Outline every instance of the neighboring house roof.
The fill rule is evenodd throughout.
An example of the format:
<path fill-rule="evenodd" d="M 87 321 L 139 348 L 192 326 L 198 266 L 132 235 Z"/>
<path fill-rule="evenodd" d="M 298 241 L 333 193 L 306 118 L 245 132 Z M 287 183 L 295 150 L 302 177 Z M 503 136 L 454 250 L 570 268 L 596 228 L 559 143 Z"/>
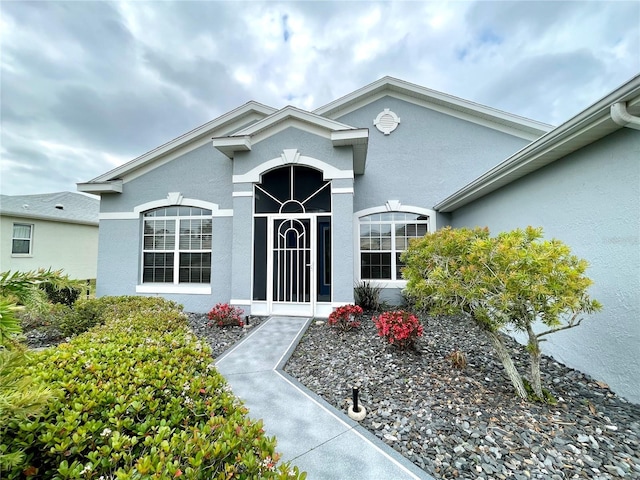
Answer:
<path fill-rule="evenodd" d="M 0 215 L 24 218 L 38 219 L 68 223 L 98 225 L 100 199 L 72 192 L 58 192 L 58 193 L 12 196 L 0 195 Z"/>
<path fill-rule="evenodd" d="M 331 140 L 334 146 L 353 146 L 354 156 L 354 172 L 360 174 L 364 173 L 368 143 L 368 129 L 356 128 L 291 106 L 287 106 L 263 119 L 229 136 L 213 138 L 213 146 L 232 160 L 235 151 L 250 151 L 253 145 L 291 126 L 325 137 Z"/>
<path fill-rule="evenodd" d="M 315 110 L 314 113 L 330 118 L 338 118 L 364 106 L 385 96 L 391 96 L 469 121 L 512 134 L 532 141 L 552 129 L 551 125 L 546 124 L 495 109 L 392 77 L 387 76 Z"/>
<path fill-rule="evenodd" d="M 624 127 L 640 128 L 640 118 L 633 115 L 640 115 L 640 74 L 627 82 L 564 123 L 525 147 L 464 187 L 434 206 L 436 210 L 443 212 L 451 212 L 532 172 L 539 169 Z"/>
<path fill-rule="evenodd" d="M 122 192 L 123 180 L 129 180 L 141 175 L 158 164 L 162 160 L 169 161 L 175 157 L 209 142 L 213 136 L 228 134 L 242 128 L 275 112 L 274 108 L 256 102 L 250 101 L 243 105 L 144 154 L 114 169 L 87 182 L 78 184 L 78 191 L 90 193 Z"/>

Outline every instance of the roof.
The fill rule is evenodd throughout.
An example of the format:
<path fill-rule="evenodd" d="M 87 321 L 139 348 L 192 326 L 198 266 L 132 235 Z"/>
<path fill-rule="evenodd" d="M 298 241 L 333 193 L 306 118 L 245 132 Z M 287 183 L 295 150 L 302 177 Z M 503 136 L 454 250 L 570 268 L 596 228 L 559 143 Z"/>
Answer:
<path fill-rule="evenodd" d="M 197 146 L 204 142 L 208 143 L 212 136 L 227 134 L 237 129 L 242 128 L 247 124 L 263 118 L 275 112 L 274 108 L 256 102 L 251 101 L 170 141 L 126 163 L 87 182 L 78 184 L 78 190 L 89 193 L 122 192 L 122 181 L 124 177 L 135 175 L 139 172 L 144 172 L 146 167 L 155 162 L 162 157 L 167 157 L 178 152 L 189 144 Z"/>
<path fill-rule="evenodd" d="M 98 225 L 100 199 L 73 192 L 59 192 L 57 193 L 9 196 L 0 194 L 0 215 L 55 221 L 66 223 L 72 223 L 92 225 Z"/>
<path fill-rule="evenodd" d="M 434 206 L 436 210 L 443 212 L 451 212 L 516 180 L 604 137 L 626 126 L 616 113 L 622 108 L 629 115 L 640 115 L 640 74 L 627 82 L 553 130 L 531 143 L 464 187 Z M 638 118 L 627 120 L 635 122 L 637 127 Z"/>
<path fill-rule="evenodd" d="M 314 113 L 330 118 L 338 118 L 380 98 L 387 95 L 402 99 L 419 105 L 473 122 L 489 126 L 531 140 L 535 139 L 552 129 L 551 125 L 539 122 L 466 100 L 389 76 L 386 76 L 374 82 L 315 110 Z"/>
<path fill-rule="evenodd" d="M 232 160 L 236 151 L 250 151 L 253 145 L 290 126 L 294 126 L 303 130 L 322 135 L 331 140 L 334 146 L 352 146 L 354 154 L 354 172 L 360 174 L 364 173 L 368 143 L 368 129 L 356 128 L 292 106 L 286 106 L 263 119 L 229 136 L 213 138 L 213 146 Z"/>

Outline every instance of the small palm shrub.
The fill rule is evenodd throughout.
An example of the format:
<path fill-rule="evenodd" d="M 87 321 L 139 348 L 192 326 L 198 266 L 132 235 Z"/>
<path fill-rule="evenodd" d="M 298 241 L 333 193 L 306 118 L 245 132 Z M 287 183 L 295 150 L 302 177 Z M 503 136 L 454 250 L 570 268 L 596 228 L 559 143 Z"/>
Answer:
<path fill-rule="evenodd" d="M 401 349 L 413 348 L 418 337 L 423 336 L 423 328 L 417 316 L 409 312 L 402 310 L 385 312 L 376 317 L 372 317 L 378 332 L 379 336 L 383 337 L 389 343 L 396 346 Z"/>
<path fill-rule="evenodd" d="M 244 323 L 242 316 L 245 311 L 238 307 L 231 306 L 225 303 L 217 303 L 208 314 L 209 321 L 208 325 L 211 326 L 217 325 L 219 327 L 238 326 L 243 327 Z"/>
<path fill-rule="evenodd" d="M 380 299 L 382 287 L 375 285 L 368 281 L 361 281 L 355 285 L 354 290 L 355 303 L 367 312 L 379 312 L 382 308 L 382 304 Z"/>
<path fill-rule="evenodd" d="M 342 331 L 348 331 L 360 327 L 361 323 L 360 318 L 363 313 L 363 309 L 357 305 L 344 305 L 339 307 L 329 315 L 328 324 L 333 327 L 340 329 Z"/>

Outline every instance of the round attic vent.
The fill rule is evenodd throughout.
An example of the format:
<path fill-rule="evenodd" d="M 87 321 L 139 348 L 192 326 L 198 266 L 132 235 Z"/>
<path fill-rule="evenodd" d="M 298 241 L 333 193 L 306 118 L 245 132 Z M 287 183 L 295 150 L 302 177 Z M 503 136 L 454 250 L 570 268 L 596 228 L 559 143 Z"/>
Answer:
<path fill-rule="evenodd" d="M 379 131 L 386 135 L 388 135 L 397 128 L 400 122 L 400 118 L 393 112 L 386 108 L 382 111 L 384 112 L 379 113 L 373 123 Z"/>

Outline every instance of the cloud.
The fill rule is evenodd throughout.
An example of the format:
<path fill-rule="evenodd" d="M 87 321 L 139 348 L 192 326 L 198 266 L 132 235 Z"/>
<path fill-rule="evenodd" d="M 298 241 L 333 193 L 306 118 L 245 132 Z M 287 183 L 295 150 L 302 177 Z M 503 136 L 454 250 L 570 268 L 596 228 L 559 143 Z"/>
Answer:
<path fill-rule="evenodd" d="M 55 1 L 0 2 L 0 27 L 3 31 L 1 66 L 2 193 L 37 193 L 48 190 L 75 190 L 74 182 L 90 179 L 252 99 L 279 108 L 289 104 L 312 110 L 388 74 L 437 90 L 546 122 L 559 123 L 640 71 L 640 3 L 635 2 L 313 2 L 205 2 L 193 1 L 133 2 L 123 1 L 83 2 Z"/>

